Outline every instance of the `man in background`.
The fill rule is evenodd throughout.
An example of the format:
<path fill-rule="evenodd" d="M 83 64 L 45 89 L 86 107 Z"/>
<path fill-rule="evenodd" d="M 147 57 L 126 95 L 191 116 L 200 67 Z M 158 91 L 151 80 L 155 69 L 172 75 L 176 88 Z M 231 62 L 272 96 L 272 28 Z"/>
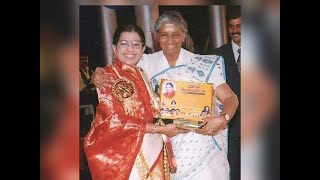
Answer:
<path fill-rule="evenodd" d="M 93 70 L 89 68 L 89 59 L 87 55 L 81 55 L 80 58 L 80 82 L 80 104 L 91 104 L 95 107 L 97 103 L 97 96 L 96 89 L 93 83 L 91 83 L 91 77 L 93 73 Z"/>

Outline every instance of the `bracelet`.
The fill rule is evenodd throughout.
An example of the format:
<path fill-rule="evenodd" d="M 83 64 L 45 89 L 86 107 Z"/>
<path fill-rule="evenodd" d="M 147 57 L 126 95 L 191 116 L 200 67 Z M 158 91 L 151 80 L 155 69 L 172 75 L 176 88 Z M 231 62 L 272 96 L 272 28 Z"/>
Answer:
<path fill-rule="evenodd" d="M 157 129 L 157 125 L 154 125 L 154 126 L 151 132 L 153 133 L 151 134 L 154 134 L 156 129 Z"/>

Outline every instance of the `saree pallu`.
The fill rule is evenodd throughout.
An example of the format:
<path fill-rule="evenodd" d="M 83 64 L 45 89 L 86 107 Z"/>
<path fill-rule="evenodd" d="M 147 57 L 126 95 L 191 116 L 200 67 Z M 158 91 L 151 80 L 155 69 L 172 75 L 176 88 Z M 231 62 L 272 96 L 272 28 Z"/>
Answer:
<path fill-rule="evenodd" d="M 99 99 L 99 103 L 96 110 L 96 116 L 92 126 L 84 141 L 84 149 L 87 159 L 92 178 L 95 180 L 116 179 L 120 180 L 131 179 L 164 179 L 164 172 L 162 167 L 163 161 L 163 142 L 159 134 L 146 134 L 146 122 L 152 122 L 152 117 L 158 113 L 150 96 L 148 88 L 141 74 L 142 70 L 136 67 L 131 67 L 122 63 L 118 60 L 115 60 L 112 65 L 107 66 L 104 68 L 111 81 L 102 85 L 97 84 L 97 90 Z M 122 86 L 118 86 L 117 82 L 123 82 Z M 117 91 L 116 87 L 120 88 L 120 91 Z"/>

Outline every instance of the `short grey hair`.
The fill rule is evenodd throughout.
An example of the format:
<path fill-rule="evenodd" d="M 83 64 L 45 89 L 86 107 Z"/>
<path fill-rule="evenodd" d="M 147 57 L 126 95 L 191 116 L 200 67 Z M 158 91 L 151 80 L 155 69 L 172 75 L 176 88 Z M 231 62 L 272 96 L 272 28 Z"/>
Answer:
<path fill-rule="evenodd" d="M 182 46 L 184 48 L 192 52 L 194 52 L 193 41 L 188 32 L 188 25 L 186 21 L 178 11 L 166 11 L 161 15 L 155 23 L 154 28 L 157 33 L 159 33 L 159 29 L 160 29 L 162 25 L 170 23 L 174 23 L 175 24 L 181 29 L 184 34 L 185 32 L 185 40 Z"/>

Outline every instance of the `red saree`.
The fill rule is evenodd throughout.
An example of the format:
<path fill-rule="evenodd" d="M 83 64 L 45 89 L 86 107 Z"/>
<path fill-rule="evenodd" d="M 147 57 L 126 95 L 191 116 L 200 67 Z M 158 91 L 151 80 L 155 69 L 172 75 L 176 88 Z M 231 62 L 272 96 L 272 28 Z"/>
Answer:
<path fill-rule="evenodd" d="M 108 179 L 128 179 L 138 154 L 141 148 L 145 132 L 147 122 L 152 122 L 152 119 L 157 111 L 152 106 L 150 95 L 138 68 L 134 68 L 124 64 L 118 60 L 115 60 L 112 65 L 107 66 L 104 68 L 107 74 L 114 81 L 97 87 L 99 98 L 99 103 L 96 109 L 96 115 L 95 120 L 91 128 L 84 141 L 84 149 L 93 180 Z M 122 82 L 122 84 L 116 82 Z"/>

